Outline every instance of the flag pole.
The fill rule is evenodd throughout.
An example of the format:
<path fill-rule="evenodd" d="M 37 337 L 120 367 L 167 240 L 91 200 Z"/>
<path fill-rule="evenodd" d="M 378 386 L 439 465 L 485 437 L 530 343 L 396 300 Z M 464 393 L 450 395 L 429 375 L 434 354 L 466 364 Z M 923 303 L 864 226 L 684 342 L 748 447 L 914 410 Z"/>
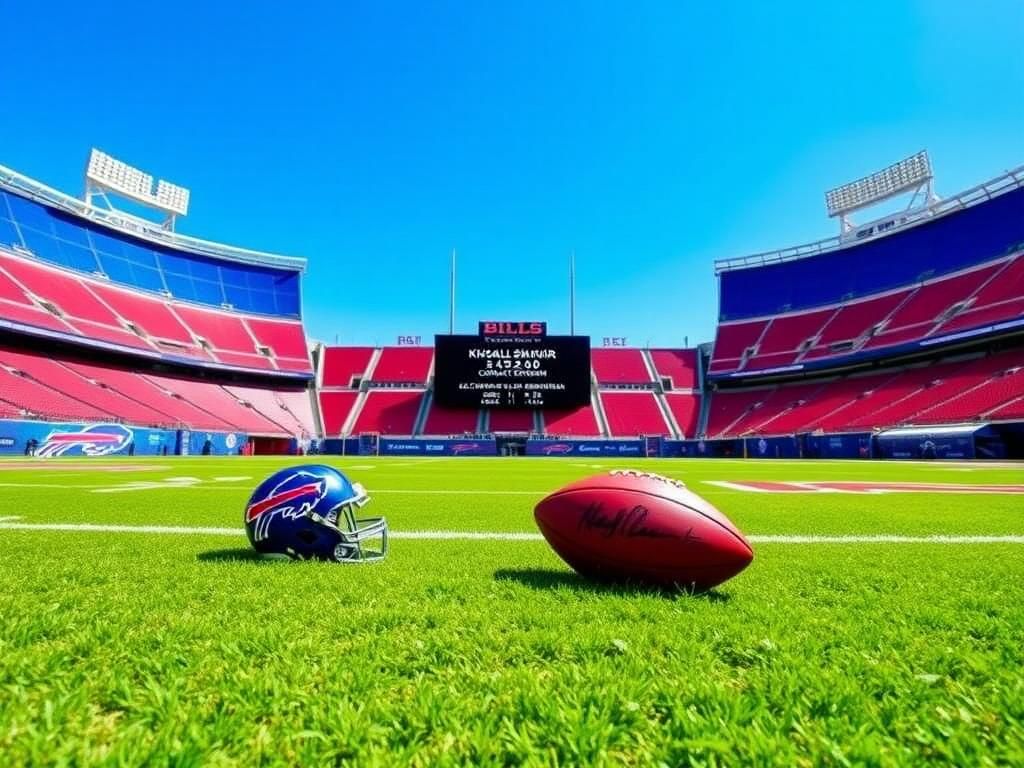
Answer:
<path fill-rule="evenodd" d="M 575 335 L 575 251 L 572 250 L 570 256 L 570 271 L 569 278 L 570 300 L 570 335 Z"/>
<path fill-rule="evenodd" d="M 450 303 L 449 326 L 449 334 L 454 334 L 455 318 L 456 314 L 455 305 L 456 267 L 456 251 L 453 247 L 451 254 L 450 271 Z"/>

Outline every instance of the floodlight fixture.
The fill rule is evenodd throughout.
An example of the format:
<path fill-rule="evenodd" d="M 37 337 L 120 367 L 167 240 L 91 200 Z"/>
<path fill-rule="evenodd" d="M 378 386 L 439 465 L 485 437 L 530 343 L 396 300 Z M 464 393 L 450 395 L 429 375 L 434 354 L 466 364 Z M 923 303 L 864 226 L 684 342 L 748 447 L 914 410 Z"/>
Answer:
<path fill-rule="evenodd" d="M 187 213 L 190 196 L 190 190 L 163 180 L 158 180 L 156 190 L 156 200 L 165 209 L 179 215 L 186 215 Z"/>
<path fill-rule="evenodd" d="M 86 170 L 86 202 L 92 206 L 97 198 L 105 203 L 108 208 L 115 210 L 105 195 L 108 191 L 167 214 L 165 228 L 173 229 L 175 217 L 187 215 L 190 196 L 189 189 L 158 179 L 154 192 L 154 177 L 93 147 Z"/>
<path fill-rule="evenodd" d="M 830 217 L 841 216 L 844 232 L 850 227 L 846 217 L 849 213 L 870 206 L 908 191 L 914 191 L 914 201 L 921 190 L 925 192 L 926 204 L 936 201 L 932 188 L 933 174 L 929 157 L 926 151 L 921 151 L 884 169 L 853 182 L 835 188 L 826 192 L 826 206 Z"/>

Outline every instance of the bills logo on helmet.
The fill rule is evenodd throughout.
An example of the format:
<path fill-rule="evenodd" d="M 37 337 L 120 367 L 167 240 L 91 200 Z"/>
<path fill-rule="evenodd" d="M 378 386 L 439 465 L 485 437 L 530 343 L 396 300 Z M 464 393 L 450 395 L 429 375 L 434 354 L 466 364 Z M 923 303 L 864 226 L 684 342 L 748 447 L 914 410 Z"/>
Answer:
<path fill-rule="evenodd" d="M 304 516 L 314 509 L 327 492 L 327 484 L 324 478 L 305 472 L 298 472 L 287 478 L 270 490 L 264 498 L 252 501 L 246 509 L 245 521 L 247 525 L 253 525 L 253 538 L 257 541 L 265 539 L 271 522 L 276 515 L 284 517 L 299 518 Z"/>
<path fill-rule="evenodd" d="M 34 453 L 39 457 L 54 457 L 68 454 L 90 456 L 100 456 L 118 453 L 126 449 L 133 441 L 134 436 L 131 430 L 123 426 L 115 424 L 99 424 L 85 427 L 79 431 L 51 431 Z"/>

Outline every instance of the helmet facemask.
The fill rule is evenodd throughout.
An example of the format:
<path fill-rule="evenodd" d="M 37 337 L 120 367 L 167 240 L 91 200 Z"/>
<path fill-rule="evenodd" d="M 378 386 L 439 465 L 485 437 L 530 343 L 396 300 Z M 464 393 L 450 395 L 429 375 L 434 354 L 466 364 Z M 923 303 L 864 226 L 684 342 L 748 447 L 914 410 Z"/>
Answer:
<path fill-rule="evenodd" d="M 339 562 L 374 562 L 386 557 L 388 550 L 388 531 L 385 517 L 356 518 L 356 511 L 366 505 L 371 500 L 361 484 L 353 483 L 352 487 L 356 492 L 356 496 L 331 510 L 326 517 L 313 512 L 309 518 L 314 522 L 329 528 L 337 534 L 339 541 L 335 547 L 333 559 Z"/>

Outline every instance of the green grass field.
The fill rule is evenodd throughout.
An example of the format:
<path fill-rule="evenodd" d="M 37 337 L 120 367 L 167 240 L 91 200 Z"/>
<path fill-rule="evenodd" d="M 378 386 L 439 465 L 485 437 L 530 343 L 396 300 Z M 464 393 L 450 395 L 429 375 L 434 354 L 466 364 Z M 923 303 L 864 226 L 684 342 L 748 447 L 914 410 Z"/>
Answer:
<path fill-rule="evenodd" d="M 253 486 L 286 460 L 195 458 L 0 462 L 0 765 L 541 765 L 1024 765 L 1024 496 L 965 494 L 770 494 L 741 492 L 705 481 L 834 480 L 996 484 L 1024 482 L 1024 467 L 945 464 L 645 460 L 627 463 L 684 480 L 753 536 L 756 560 L 744 573 L 709 594 L 695 596 L 596 586 L 577 578 L 541 540 L 402 539 L 403 531 L 535 532 L 531 508 L 543 495 L 573 479 L 620 464 L 562 459 L 331 459 L 366 486 L 395 534 L 388 560 L 369 566 L 261 561 L 250 555 L 241 525 L 242 508 Z M 102 526 L 174 526 L 194 529 L 175 533 L 117 531 Z M 771 535 L 808 535 L 802 543 L 757 541 Z M 56 531 L 31 525 L 91 524 L 100 528 Z M 913 537 L 914 541 L 862 541 L 866 535 Z M 1006 536 L 1003 542 L 972 543 L 966 536 Z M 852 536 L 841 543 L 822 543 L 821 536 Z"/>

